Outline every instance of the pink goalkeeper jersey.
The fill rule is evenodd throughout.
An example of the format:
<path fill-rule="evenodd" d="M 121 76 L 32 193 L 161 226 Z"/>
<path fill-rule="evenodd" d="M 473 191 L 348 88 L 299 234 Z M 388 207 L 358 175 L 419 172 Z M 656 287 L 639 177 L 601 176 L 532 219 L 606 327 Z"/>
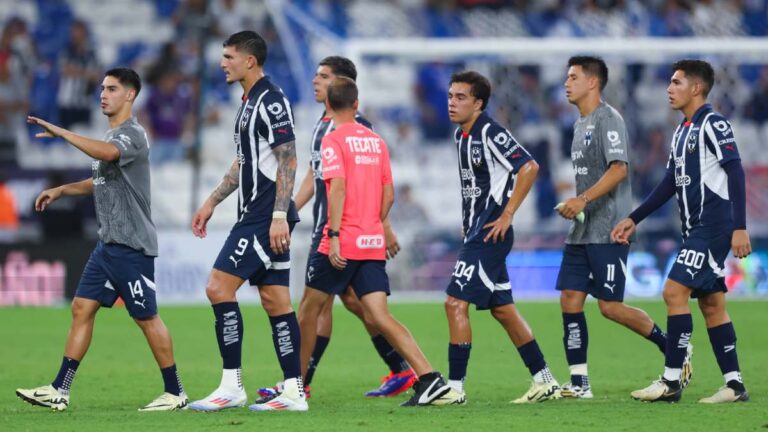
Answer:
<path fill-rule="evenodd" d="M 323 237 L 317 251 L 327 255 L 329 251 L 329 241 L 327 231 L 330 225 L 330 185 L 332 178 L 345 178 L 346 191 L 340 230 L 340 252 L 344 258 L 356 260 L 386 260 L 383 224 L 380 219 L 383 190 L 383 185 L 393 184 L 388 150 L 385 142 L 381 137 L 366 127 L 356 123 L 344 123 L 322 139 L 322 166 L 329 205 L 328 223 L 323 230 Z"/>

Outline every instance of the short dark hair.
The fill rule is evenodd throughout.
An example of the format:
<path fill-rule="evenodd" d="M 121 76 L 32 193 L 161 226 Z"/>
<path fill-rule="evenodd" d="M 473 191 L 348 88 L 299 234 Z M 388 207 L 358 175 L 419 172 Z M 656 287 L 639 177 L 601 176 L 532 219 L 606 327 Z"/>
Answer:
<path fill-rule="evenodd" d="M 335 75 L 340 76 L 345 76 L 350 78 L 354 81 L 356 81 L 357 73 L 356 66 L 350 59 L 340 56 L 327 56 L 319 62 L 319 66 L 328 66 Z"/>
<path fill-rule="evenodd" d="M 603 91 L 608 82 L 608 69 L 606 64 L 602 58 L 595 56 L 574 56 L 569 59 L 568 64 L 569 67 L 574 66 L 580 66 L 586 75 L 597 76 L 600 84 L 600 90 Z"/>
<path fill-rule="evenodd" d="M 251 55 L 255 57 L 259 66 L 263 66 L 267 57 L 267 46 L 265 40 L 257 33 L 253 31 L 242 31 L 231 35 L 223 42 L 223 47 L 234 46 L 236 50 Z"/>
<path fill-rule="evenodd" d="M 116 78 L 121 85 L 134 89 L 137 97 L 140 92 L 141 88 L 141 80 L 138 74 L 133 69 L 122 67 L 114 68 L 109 70 L 105 73 L 105 77 L 110 76 Z"/>
<path fill-rule="evenodd" d="M 456 83 L 465 83 L 471 85 L 470 94 L 476 98 L 481 100 L 482 102 L 481 110 L 485 110 L 491 95 L 491 86 L 489 80 L 481 74 L 475 71 L 463 71 L 454 73 L 451 77 L 449 85 Z"/>
<path fill-rule="evenodd" d="M 350 77 L 340 76 L 333 80 L 329 86 L 327 92 L 328 103 L 332 110 L 336 111 L 346 109 L 350 109 L 354 108 L 354 104 L 358 97 L 358 89 L 355 82 Z"/>
<path fill-rule="evenodd" d="M 704 91 L 703 89 L 704 98 L 706 98 L 714 85 L 714 71 L 711 65 L 707 62 L 702 60 L 689 59 L 685 59 L 675 62 L 672 66 L 673 72 L 679 70 L 683 71 L 688 78 L 697 78 L 703 81 L 704 85 Z"/>

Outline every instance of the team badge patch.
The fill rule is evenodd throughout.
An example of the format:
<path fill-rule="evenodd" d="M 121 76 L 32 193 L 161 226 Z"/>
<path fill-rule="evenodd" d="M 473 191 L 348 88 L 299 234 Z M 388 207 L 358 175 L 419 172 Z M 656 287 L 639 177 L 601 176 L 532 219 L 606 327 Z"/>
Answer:
<path fill-rule="evenodd" d="M 475 166 L 480 166 L 482 163 L 482 159 L 481 148 L 478 146 L 472 146 L 471 150 L 471 154 L 472 162 Z"/>
<path fill-rule="evenodd" d="M 693 153 L 696 147 L 697 143 L 698 134 L 695 134 L 691 133 L 687 141 L 687 148 L 689 153 Z"/>
<path fill-rule="evenodd" d="M 584 139 L 584 144 L 585 146 L 589 146 L 592 140 L 593 135 L 593 131 L 590 130 L 586 132 Z"/>

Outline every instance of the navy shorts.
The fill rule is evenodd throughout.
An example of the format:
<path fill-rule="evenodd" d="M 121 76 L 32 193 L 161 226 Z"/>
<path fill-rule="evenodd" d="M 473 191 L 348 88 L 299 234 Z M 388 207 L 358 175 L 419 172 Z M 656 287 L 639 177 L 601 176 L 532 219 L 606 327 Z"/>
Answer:
<path fill-rule="evenodd" d="M 626 265 L 630 246 L 618 244 L 566 244 L 565 247 L 556 285 L 556 290 L 573 290 L 587 293 L 598 299 L 609 301 L 622 302 L 624 298 L 626 278 Z"/>
<path fill-rule="evenodd" d="M 332 266 L 327 255 L 315 251 L 310 254 L 306 277 L 306 286 L 316 289 L 331 295 L 339 295 L 346 291 L 347 287 L 351 285 L 358 298 L 373 292 L 383 292 L 388 295 L 390 294 L 389 284 L 385 260 L 354 260 L 348 259 L 346 267 L 341 271 Z"/>
<path fill-rule="evenodd" d="M 466 243 L 460 251 L 451 280 L 446 290 L 446 294 L 475 305 L 477 310 L 483 310 L 514 303 L 506 265 L 506 258 L 512 248 L 514 236 L 512 229 L 507 231 L 505 240 L 495 244 L 478 242 Z"/>
<path fill-rule="evenodd" d="M 251 286 L 273 285 L 289 286 L 290 276 L 290 251 L 279 254 L 275 254 L 270 247 L 269 237 L 270 219 L 269 221 L 244 224 L 236 224 L 233 228 L 223 246 L 214 264 L 214 269 L 248 280 Z M 295 222 L 288 222 L 292 233 Z"/>
<path fill-rule="evenodd" d="M 98 301 L 102 306 L 110 307 L 114 304 L 118 297 L 123 299 L 127 310 L 131 317 L 138 319 L 146 319 L 157 315 L 156 290 L 154 279 L 154 257 L 145 255 L 141 252 L 126 246 L 118 244 L 106 244 L 99 240 L 89 259 L 81 276 L 75 296 Z"/>
<path fill-rule="evenodd" d="M 731 234 L 725 232 L 717 233 L 698 231 L 693 231 L 684 242 L 678 255 L 669 273 L 668 278 L 685 286 L 692 290 L 691 297 L 702 297 L 717 292 L 728 292 L 725 283 L 725 261 L 731 249 Z"/>

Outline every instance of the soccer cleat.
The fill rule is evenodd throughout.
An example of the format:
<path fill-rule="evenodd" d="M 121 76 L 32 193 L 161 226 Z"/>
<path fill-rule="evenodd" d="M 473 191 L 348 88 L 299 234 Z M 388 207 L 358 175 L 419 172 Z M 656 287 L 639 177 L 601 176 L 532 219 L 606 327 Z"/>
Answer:
<path fill-rule="evenodd" d="M 231 391 L 226 389 L 218 388 L 205 398 L 191 403 L 189 406 L 192 410 L 207 412 L 216 412 L 224 409 L 242 407 L 246 404 L 247 396 L 244 390 Z"/>
<path fill-rule="evenodd" d="M 406 401 L 400 404 L 400 406 L 408 407 L 413 406 L 421 406 L 432 405 L 438 399 L 443 396 L 451 390 L 450 386 L 447 384 L 441 374 L 437 372 L 433 372 L 424 380 L 419 379 L 412 386 L 414 392 L 413 396 Z"/>
<path fill-rule="evenodd" d="M 682 391 L 682 387 L 674 388 L 669 386 L 668 382 L 660 378 L 660 379 L 651 383 L 648 387 L 631 392 L 631 395 L 634 399 L 647 402 L 656 402 L 660 401 L 673 402 L 677 402 L 681 399 Z"/>
<path fill-rule="evenodd" d="M 248 408 L 252 411 L 307 411 L 308 407 L 300 378 L 293 378 L 286 381 L 283 391 L 268 397 L 262 397 Z"/>
<path fill-rule="evenodd" d="M 689 385 L 693 374 L 692 362 L 693 348 L 691 343 L 689 342 L 684 360 L 681 371 L 681 388 L 684 389 Z"/>
<path fill-rule="evenodd" d="M 591 386 L 583 386 L 574 385 L 571 383 L 565 383 L 561 388 L 560 393 L 563 398 L 588 399 L 593 399 L 593 394 L 591 391 Z"/>
<path fill-rule="evenodd" d="M 279 394 L 283 391 L 283 387 L 284 381 L 279 381 L 272 387 L 258 388 L 258 394 L 262 397 L 271 397 Z"/>
<path fill-rule="evenodd" d="M 431 405 L 439 406 L 448 405 L 464 405 L 466 402 L 466 394 L 462 391 L 457 390 L 451 387 L 448 392 L 432 401 Z"/>
<path fill-rule="evenodd" d="M 139 410 L 140 412 L 159 411 L 164 411 L 183 410 L 188 408 L 189 400 L 185 393 L 181 393 L 180 395 L 176 395 L 166 392 Z"/>
<path fill-rule="evenodd" d="M 375 390 L 370 391 L 366 393 L 366 397 L 389 397 L 398 395 L 410 389 L 417 380 L 416 373 L 411 369 L 398 373 L 390 372 L 390 374 L 382 378 L 380 387 Z"/>
<path fill-rule="evenodd" d="M 739 391 L 727 386 L 723 386 L 714 394 L 712 396 L 700 399 L 698 403 L 712 404 L 738 402 L 745 402 L 749 400 L 749 395 L 747 391 Z"/>
<path fill-rule="evenodd" d="M 533 381 L 529 389 L 525 394 L 511 402 L 511 403 L 518 404 L 535 403 L 558 399 L 562 398 L 559 384 L 554 380 L 544 383 L 538 383 Z"/>
<path fill-rule="evenodd" d="M 47 385 L 31 389 L 16 389 L 16 395 L 23 400 L 33 405 L 47 407 L 57 411 L 62 411 L 68 408 L 69 402 L 69 395 L 61 392 L 51 385 Z"/>

